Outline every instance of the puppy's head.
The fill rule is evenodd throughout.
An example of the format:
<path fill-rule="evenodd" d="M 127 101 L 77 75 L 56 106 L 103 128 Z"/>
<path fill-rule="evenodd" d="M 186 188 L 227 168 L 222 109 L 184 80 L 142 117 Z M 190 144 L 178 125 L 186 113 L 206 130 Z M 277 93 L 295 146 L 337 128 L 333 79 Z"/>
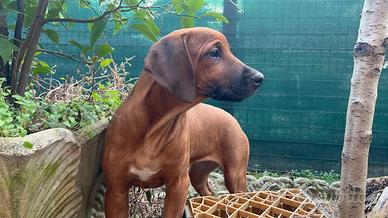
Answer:
<path fill-rule="evenodd" d="M 190 28 L 172 32 L 154 44 L 151 48 L 145 60 L 145 64 L 144 69 L 152 74 L 154 78 L 159 84 L 172 92 L 178 97 L 184 101 L 189 102 L 193 101 L 196 97 L 210 97 L 217 100 L 236 101 L 240 101 L 251 95 L 262 83 L 264 76 L 256 70 L 247 66 L 238 59 L 231 53 L 229 45 L 225 37 L 222 33 L 206 28 Z"/>

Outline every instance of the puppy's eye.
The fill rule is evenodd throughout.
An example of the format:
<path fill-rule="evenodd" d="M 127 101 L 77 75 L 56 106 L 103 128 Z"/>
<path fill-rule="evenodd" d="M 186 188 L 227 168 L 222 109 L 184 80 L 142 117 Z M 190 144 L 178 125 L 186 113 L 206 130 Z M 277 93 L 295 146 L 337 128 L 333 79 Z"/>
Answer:
<path fill-rule="evenodd" d="M 216 58 L 221 56 L 220 50 L 217 48 L 214 49 L 208 53 L 209 56 L 213 58 Z"/>

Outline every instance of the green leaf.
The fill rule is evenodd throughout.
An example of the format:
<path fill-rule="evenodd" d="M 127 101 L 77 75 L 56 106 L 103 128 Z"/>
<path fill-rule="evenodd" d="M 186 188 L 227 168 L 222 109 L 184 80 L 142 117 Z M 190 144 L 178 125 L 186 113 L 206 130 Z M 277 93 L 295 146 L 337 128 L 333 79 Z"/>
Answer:
<path fill-rule="evenodd" d="M 15 29 L 16 26 L 15 23 L 13 24 L 8 25 L 8 29 Z"/>
<path fill-rule="evenodd" d="M 0 56 L 3 61 L 3 62 L 7 62 L 11 57 L 12 55 L 13 45 L 8 39 L 1 36 L 0 37 L 0 43 L 1 47 L 0 52 Z"/>
<path fill-rule="evenodd" d="M 7 3 L 7 6 L 4 8 L 12 9 L 16 11 L 17 9 L 17 5 L 16 1 L 11 1 L 11 3 L 10 1 L 8 5 Z"/>
<path fill-rule="evenodd" d="M 183 12 L 183 6 L 182 8 L 183 2 L 183 0 L 172 0 L 172 4 L 175 10 L 175 12 L 179 14 Z"/>
<path fill-rule="evenodd" d="M 105 28 L 108 21 L 107 17 L 96 22 L 93 26 L 91 30 L 91 34 L 90 41 L 91 46 L 93 47 L 94 45 L 98 40 L 101 36 L 104 31 Z"/>
<path fill-rule="evenodd" d="M 41 61 L 39 62 L 35 65 L 33 70 L 32 73 L 33 75 L 46 74 L 50 74 L 54 72 L 53 69 L 45 62 Z"/>
<path fill-rule="evenodd" d="M 18 11 L 11 9 L 5 8 L 1 10 L 0 11 L 0 16 L 5 16 L 11 13 L 17 13 L 15 14 L 20 13 Z"/>
<path fill-rule="evenodd" d="M 180 21 L 181 27 L 182 28 L 187 28 L 194 27 L 194 18 L 188 17 L 181 17 Z"/>
<path fill-rule="evenodd" d="M 33 144 L 32 143 L 28 141 L 24 141 L 23 143 L 23 147 L 27 148 L 28 149 L 32 149 L 33 148 Z"/>
<path fill-rule="evenodd" d="M 47 14 L 47 17 L 50 18 L 57 18 L 59 15 L 61 9 L 59 8 L 53 8 L 49 9 L 49 10 Z"/>
<path fill-rule="evenodd" d="M 50 29 L 46 29 L 42 31 L 48 36 L 48 37 L 51 41 L 57 44 L 58 44 L 59 40 L 59 36 L 57 32 L 54 30 Z"/>
<path fill-rule="evenodd" d="M 104 57 L 104 56 L 112 53 L 114 49 L 108 44 L 104 44 L 100 46 L 98 50 L 97 55 L 100 57 Z"/>
<path fill-rule="evenodd" d="M 44 66 L 49 67 L 49 66 L 46 62 L 42 61 L 39 61 L 38 64 Z"/>
<path fill-rule="evenodd" d="M 113 10 L 116 8 L 116 3 L 115 3 L 111 1 L 112 2 L 107 5 L 107 9 L 112 11 Z"/>
<path fill-rule="evenodd" d="M 153 33 L 151 29 L 147 24 L 143 23 L 137 23 L 130 25 L 130 27 L 136 30 L 152 41 L 154 42 L 157 41 L 157 36 Z"/>
<path fill-rule="evenodd" d="M 62 18 L 63 18 L 63 14 L 67 14 L 68 10 L 68 3 L 65 3 L 68 1 L 62 0 L 58 2 L 57 3 L 58 7 L 56 8 L 60 9 L 59 17 L 60 16 Z M 54 0 L 53 2 L 55 2 Z"/>
<path fill-rule="evenodd" d="M 70 22 L 66 23 L 68 24 L 64 24 L 67 29 L 71 29 L 75 24 L 76 23 Z"/>
<path fill-rule="evenodd" d="M 80 0 L 80 7 L 83 8 L 89 8 L 87 7 L 91 4 L 90 1 L 86 0 Z"/>
<path fill-rule="evenodd" d="M 84 46 L 83 46 L 79 43 L 74 40 L 70 40 L 69 42 L 68 40 L 68 43 L 75 46 L 81 50 L 84 49 Z"/>
<path fill-rule="evenodd" d="M 67 120 L 62 123 L 67 127 L 71 128 L 71 125 L 69 121 Z"/>
<path fill-rule="evenodd" d="M 211 17 L 217 20 L 217 21 L 221 21 L 225 23 L 229 23 L 228 19 L 221 14 L 216 12 L 208 12 L 204 14 L 203 14 L 199 17 L 203 18 L 201 17 Z"/>
<path fill-rule="evenodd" d="M 146 19 L 147 13 L 146 15 L 146 10 L 138 9 L 140 10 L 136 10 L 136 12 L 134 18 L 135 19 L 142 21 L 145 19 Z"/>
<path fill-rule="evenodd" d="M 100 68 L 104 68 L 108 66 L 112 61 L 112 59 L 108 58 L 109 59 L 105 59 L 100 62 Z"/>
<path fill-rule="evenodd" d="M 152 194 L 150 190 L 146 191 L 146 197 L 148 202 L 151 203 L 151 200 Z"/>
<path fill-rule="evenodd" d="M 26 136 L 27 134 L 27 130 L 23 129 L 20 129 L 19 132 L 19 136 L 22 137 Z M 20 126 L 20 128 L 21 128 L 21 127 Z"/>
<path fill-rule="evenodd" d="M 160 34 L 160 30 L 158 26 L 156 24 L 153 19 L 145 19 L 144 22 L 147 26 L 148 25 L 149 28 L 155 36 L 158 36 Z"/>
<path fill-rule="evenodd" d="M 85 57 L 91 48 L 89 46 L 85 46 L 81 51 L 81 52 Z"/>
<path fill-rule="evenodd" d="M 119 21 L 114 21 L 114 30 L 113 35 L 116 35 L 120 30 L 122 26 L 122 23 Z"/>
<path fill-rule="evenodd" d="M 29 28 L 31 26 L 32 22 L 33 19 L 37 11 L 37 7 L 35 6 L 31 7 L 27 7 L 25 10 L 25 14 L 23 26 L 24 24 L 24 26 Z"/>
<path fill-rule="evenodd" d="M 125 4 L 126 3 L 129 5 L 138 5 L 138 0 L 125 0 Z"/>
<path fill-rule="evenodd" d="M 205 4 L 205 0 L 189 0 L 187 4 L 188 4 L 188 10 L 189 14 L 190 12 L 194 13 L 201 9 L 204 5 Z"/>
<path fill-rule="evenodd" d="M 69 42 L 68 40 L 68 43 L 75 46 L 80 49 L 82 54 L 85 56 L 86 56 L 90 49 L 90 47 L 88 46 L 84 46 L 79 43 L 78 42 L 74 40 L 70 40 Z"/>
<path fill-rule="evenodd" d="M 87 25 L 90 32 L 92 30 L 94 23 L 89 23 Z"/>

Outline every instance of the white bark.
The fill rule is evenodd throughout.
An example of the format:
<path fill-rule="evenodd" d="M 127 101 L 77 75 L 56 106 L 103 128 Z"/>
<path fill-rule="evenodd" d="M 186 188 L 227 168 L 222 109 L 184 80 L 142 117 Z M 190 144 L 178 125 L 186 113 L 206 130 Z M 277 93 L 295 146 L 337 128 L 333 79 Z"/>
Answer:
<path fill-rule="evenodd" d="M 369 149 L 372 138 L 372 128 L 375 106 L 377 95 L 378 82 L 384 61 L 385 49 L 388 43 L 388 0 L 365 0 L 364 6 L 361 15 L 360 25 L 357 42 L 354 48 L 354 67 L 353 76 L 351 82 L 351 88 L 348 106 L 345 135 L 342 157 L 341 183 L 339 209 L 341 218 L 360 218 L 364 216 L 364 208 L 368 158 Z"/>

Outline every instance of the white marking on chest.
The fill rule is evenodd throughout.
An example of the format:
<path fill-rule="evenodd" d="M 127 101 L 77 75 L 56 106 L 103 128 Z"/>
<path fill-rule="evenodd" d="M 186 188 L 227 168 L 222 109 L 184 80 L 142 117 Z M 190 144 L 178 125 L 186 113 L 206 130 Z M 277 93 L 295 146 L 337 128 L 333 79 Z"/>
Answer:
<path fill-rule="evenodd" d="M 140 170 L 134 167 L 130 167 L 130 173 L 137 175 L 141 181 L 147 181 L 152 175 L 156 174 L 159 170 L 154 171 L 150 170 L 152 169 L 146 168 Z"/>

